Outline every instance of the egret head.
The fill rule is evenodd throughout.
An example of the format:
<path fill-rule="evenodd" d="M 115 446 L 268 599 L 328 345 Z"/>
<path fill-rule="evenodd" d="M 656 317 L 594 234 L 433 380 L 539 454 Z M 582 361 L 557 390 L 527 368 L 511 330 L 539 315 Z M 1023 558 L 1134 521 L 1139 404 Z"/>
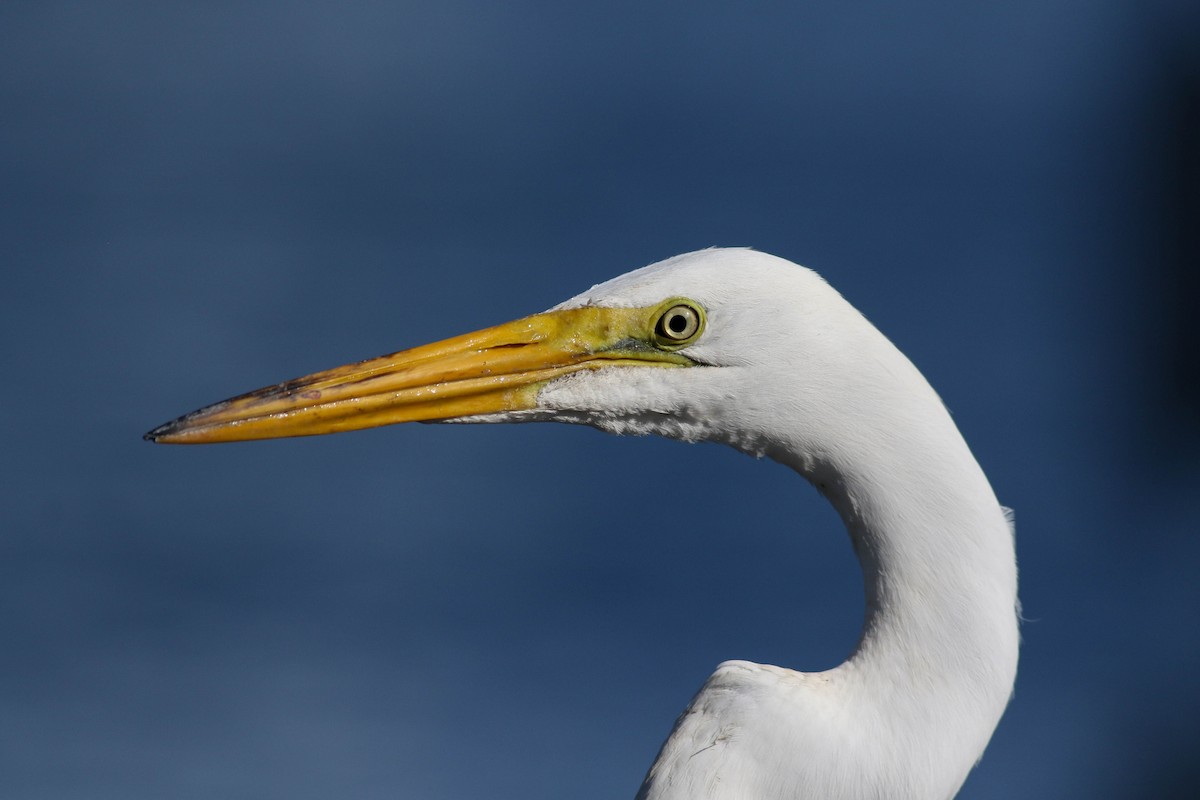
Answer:
<path fill-rule="evenodd" d="M 752 431 L 754 417 L 778 402 L 796 402 L 794 394 L 757 376 L 786 375 L 821 364 L 822 327 L 829 324 L 830 310 L 850 307 L 829 300 L 838 296 L 815 273 L 773 256 L 742 249 L 710 249 L 669 259 L 600 284 L 548 311 L 491 328 L 266 387 L 199 410 L 152 430 L 146 438 L 165 443 L 201 443 L 312 435 L 411 421 L 438 422 L 562 421 L 587 424 L 618 433 L 656 433 L 688 440 L 719 438 L 743 449 L 756 449 L 739 438 L 741 427 Z M 735 426 L 726 416 L 734 407 L 744 420 Z"/>

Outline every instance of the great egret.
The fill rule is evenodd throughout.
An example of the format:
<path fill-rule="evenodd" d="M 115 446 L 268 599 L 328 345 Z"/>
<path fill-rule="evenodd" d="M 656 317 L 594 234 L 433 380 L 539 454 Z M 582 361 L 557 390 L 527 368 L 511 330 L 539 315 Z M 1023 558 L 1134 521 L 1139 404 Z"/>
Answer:
<path fill-rule="evenodd" d="M 409 421 L 480 422 L 556 421 L 587 424 L 617 434 L 657 434 L 687 441 L 712 440 L 787 464 L 813 483 L 833 504 L 847 527 L 865 574 L 867 613 L 860 642 L 846 663 L 825 672 L 808 673 L 738 660 L 720 664 L 676 723 L 637 795 L 640 800 L 899 800 L 945 800 L 954 796 L 990 738 L 1011 694 L 1018 659 L 1017 583 L 1012 530 L 984 475 L 935 392 L 905 357 L 817 274 L 782 259 L 746 249 L 711 249 L 674 257 L 603 283 L 544 313 L 455 338 L 268 387 L 188 414 L 146 435 L 159 443 L 202 443 L 317 434 Z"/>

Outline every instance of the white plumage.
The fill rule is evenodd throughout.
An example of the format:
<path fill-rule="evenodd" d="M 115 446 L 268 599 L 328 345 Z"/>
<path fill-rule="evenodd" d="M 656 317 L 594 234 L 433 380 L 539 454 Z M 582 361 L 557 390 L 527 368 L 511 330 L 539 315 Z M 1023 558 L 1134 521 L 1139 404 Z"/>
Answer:
<path fill-rule="evenodd" d="M 681 717 L 638 794 L 647 800 L 734 800 L 800 798 L 952 798 L 985 747 L 1011 693 L 1017 662 L 1016 572 L 1011 529 L 988 483 L 937 395 L 908 359 L 814 272 L 757 251 L 721 249 L 683 255 L 602 284 L 559 307 L 595 305 L 642 306 L 679 294 L 698 301 L 708 310 L 708 330 L 686 354 L 712 369 L 593 371 L 564 378 L 542 390 L 538 411 L 515 413 L 586 423 L 617 433 L 654 433 L 678 439 L 717 441 L 785 463 L 815 484 L 834 505 L 847 526 L 866 575 L 868 610 L 862 642 L 846 664 L 818 674 L 734 661 L 720 666 Z"/>
<path fill-rule="evenodd" d="M 414 419 L 460 422 L 557 421 L 588 424 L 618 434 L 656 434 L 689 441 L 713 440 L 788 465 L 814 484 L 837 509 L 850 534 L 865 576 L 867 611 L 861 642 L 846 663 L 825 672 L 810 673 L 734 660 L 720 665 L 677 722 L 645 779 L 639 800 L 946 800 L 953 797 L 982 753 L 1007 703 L 1016 674 L 1018 641 L 1015 556 L 1011 528 L 984 475 L 933 389 L 901 353 L 815 273 L 773 256 L 743 249 L 714 249 L 678 256 L 599 285 L 544 314 L 462 338 L 273 387 L 181 418 L 148 435 L 162 441 L 205 441 L 313 433 Z M 699 333 L 676 337 L 662 330 L 661 309 L 676 303 L 701 315 Z M 356 403 L 384 397 L 385 411 L 341 410 L 346 396 Z M 438 364 L 436 379 L 411 377 L 429 364 Z M 443 367 L 451 351 L 471 367 Z M 579 328 L 543 331 L 544 320 Z"/>

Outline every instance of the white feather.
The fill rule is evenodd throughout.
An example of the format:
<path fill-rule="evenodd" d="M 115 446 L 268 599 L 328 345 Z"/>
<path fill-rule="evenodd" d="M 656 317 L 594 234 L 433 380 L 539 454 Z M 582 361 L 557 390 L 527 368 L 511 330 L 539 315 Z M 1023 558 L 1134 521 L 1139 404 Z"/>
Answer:
<path fill-rule="evenodd" d="M 986 745 L 1006 705 L 1015 678 L 1018 644 L 1015 556 L 1009 523 L 988 482 L 934 391 L 908 360 L 816 273 L 772 256 L 743 249 L 711 249 L 669 259 L 599 285 L 559 306 L 648 307 L 678 295 L 699 302 L 707 311 L 707 329 L 697 342 L 681 351 L 703 367 L 684 369 L 612 368 L 580 372 L 549 384 L 539 395 L 537 411 L 491 417 L 489 421 L 537 418 L 588 424 L 618 434 L 657 434 L 688 441 L 711 440 L 785 463 L 815 484 L 834 505 L 847 526 L 865 575 L 868 611 L 861 642 L 847 662 L 827 672 L 807 673 L 737 661 L 722 663 L 683 713 L 648 774 L 638 796 L 643 800 L 883 800 L 944 800 L 954 796 Z"/>

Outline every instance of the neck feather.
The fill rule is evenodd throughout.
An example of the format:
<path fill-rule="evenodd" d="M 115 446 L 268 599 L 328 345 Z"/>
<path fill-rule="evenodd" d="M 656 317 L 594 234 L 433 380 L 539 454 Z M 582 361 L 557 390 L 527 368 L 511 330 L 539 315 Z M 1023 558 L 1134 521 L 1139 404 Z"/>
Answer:
<path fill-rule="evenodd" d="M 946 797 L 953 795 L 983 751 L 1007 703 L 1015 678 L 1018 644 L 1015 553 L 1011 527 L 988 482 L 944 408 L 922 378 L 921 387 L 905 404 L 874 403 L 871 407 L 887 409 L 887 419 L 855 414 L 852 425 L 836 425 L 837 439 L 824 442 L 806 435 L 803 442 L 774 455 L 803 473 L 830 499 L 845 523 L 864 572 L 867 614 L 860 642 L 846 663 L 825 675 L 846 687 L 860 729 L 867 720 L 879 727 L 879 742 L 896 743 L 896 760 L 927 760 L 930 774 L 946 775 Z M 921 774 L 916 764 L 895 764 L 896 774 Z"/>

